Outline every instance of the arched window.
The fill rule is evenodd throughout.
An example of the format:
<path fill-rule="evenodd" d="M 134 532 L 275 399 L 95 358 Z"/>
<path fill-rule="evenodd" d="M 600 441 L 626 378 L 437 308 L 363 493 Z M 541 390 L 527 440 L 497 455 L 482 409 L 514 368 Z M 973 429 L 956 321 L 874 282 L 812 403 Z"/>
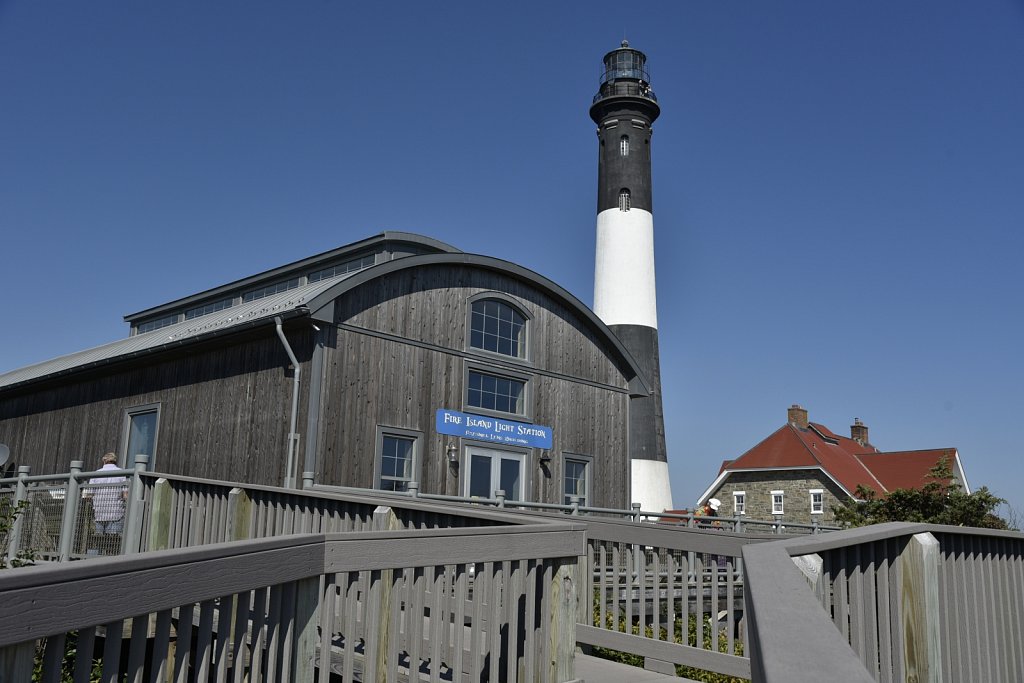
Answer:
<path fill-rule="evenodd" d="M 626 158 L 629 154 L 629 137 L 625 135 L 620 138 L 620 155 Z"/>
<path fill-rule="evenodd" d="M 472 302 L 471 313 L 470 347 L 519 358 L 526 357 L 526 318 L 518 311 L 510 305 L 497 299 L 483 299 Z"/>
<path fill-rule="evenodd" d="M 620 190 L 619 197 L 619 209 L 622 211 L 630 211 L 630 192 L 628 188 L 624 188 Z"/>

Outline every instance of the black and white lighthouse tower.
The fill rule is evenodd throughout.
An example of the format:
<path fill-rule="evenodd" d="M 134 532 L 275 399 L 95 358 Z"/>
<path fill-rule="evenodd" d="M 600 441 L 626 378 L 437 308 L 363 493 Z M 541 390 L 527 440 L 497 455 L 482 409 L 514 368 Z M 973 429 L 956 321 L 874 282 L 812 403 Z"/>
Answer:
<path fill-rule="evenodd" d="M 661 112 L 646 70 L 646 56 L 623 40 L 621 47 L 606 54 L 599 92 L 594 97 L 589 114 L 598 127 L 599 159 L 594 311 L 613 330 L 645 372 L 652 385 L 652 395 L 631 401 L 629 432 L 631 464 L 631 499 L 645 510 L 660 511 L 673 508 L 666 452 L 658 348 L 651 176 L 651 126 Z"/>

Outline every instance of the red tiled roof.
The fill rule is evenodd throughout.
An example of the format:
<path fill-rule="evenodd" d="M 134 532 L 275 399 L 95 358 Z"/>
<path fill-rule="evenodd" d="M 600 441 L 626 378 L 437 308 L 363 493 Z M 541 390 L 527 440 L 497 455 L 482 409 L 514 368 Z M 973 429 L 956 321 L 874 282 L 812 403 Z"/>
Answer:
<path fill-rule="evenodd" d="M 823 425 L 811 422 L 806 429 L 787 423 L 735 460 L 723 462 L 720 475 L 727 471 L 808 468 L 821 468 L 853 496 L 859 484 L 883 494 L 898 488 L 917 488 L 927 483 L 927 473 L 943 455 L 947 456 L 954 472 L 960 471 L 955 449 L 942 449 L 883 453 L 870 444 L 863 445 L 853 439 L 837 435 Z"/>
<path fill-rule="evenodd" d="M 882 482 L 887 490 L 919 488 L 929 482 L 928 473 L 943 457 L 947 458 L 949 467 L 956 473 L 959 467 L 956 448 L 880 453 L 867 453 L 856 456 L 863 465 L 873 473 L 876 478 Z"/>

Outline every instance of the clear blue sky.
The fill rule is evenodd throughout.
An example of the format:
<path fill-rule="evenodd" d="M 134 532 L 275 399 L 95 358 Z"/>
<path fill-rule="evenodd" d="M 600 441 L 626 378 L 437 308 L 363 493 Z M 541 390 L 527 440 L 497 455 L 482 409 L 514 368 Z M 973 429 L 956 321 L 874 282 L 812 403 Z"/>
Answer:
<path fill-rule="evenodd" d="M 722 460 L 738 456 L 784 423 L 787 406 L 802 403 L 812 418 L 843 434 L 858 416 L 882 450 L 958 447 L 972 486 L 985 484 L 1024 511 L 1022 258 L 1024 254 L 1024 2 L 960 0 L 586 3 L 100 2 L 0 1 L 0 289 L 4 294 L 0 372 L 113 340 L 128 333 L 120 316 L 389 229 L 423 232 L 469 251 L 510 259 L 555 280 L 589 304 L 592 300 L 597 148 L 588 106 L 597 87 L 601 56 L 625 37 L 646 53 L 662 112 L 652 140 L 661 351 L 670 463 L 676 505 L 688 505 L 712 481 Z"/>

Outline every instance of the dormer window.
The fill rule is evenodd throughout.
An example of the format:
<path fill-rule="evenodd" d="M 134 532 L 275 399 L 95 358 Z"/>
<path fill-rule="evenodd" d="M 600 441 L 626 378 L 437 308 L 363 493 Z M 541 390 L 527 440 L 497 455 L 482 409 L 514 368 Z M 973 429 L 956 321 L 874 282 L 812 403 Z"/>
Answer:
<path fill-rule="evenodd" d="M 619 197 L 619 211 L 629 211 L 631 204 L 630 192 L 628 188 L 624 188 L 620 190 Z"/>

